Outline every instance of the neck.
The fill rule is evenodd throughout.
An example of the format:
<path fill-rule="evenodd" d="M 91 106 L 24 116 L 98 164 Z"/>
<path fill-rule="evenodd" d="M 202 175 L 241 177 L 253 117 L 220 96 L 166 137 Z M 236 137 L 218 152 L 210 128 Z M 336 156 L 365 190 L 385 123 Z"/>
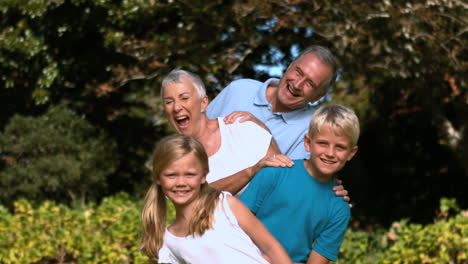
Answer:
<path fill-rule="evenodd" d="M 278 97 L 278 87 L 270 86 L 268 86 L 266 92 L 266 98 L 269 104 L 271 104 L 272 108 L 272 112 L 275 113 L 279 112 L 284 113 L 290 112 L 293 110 L 286 107 L 285 107 L 279 102 Z"/>
<path fill-rule="evenodd" d="M 310 160 L 304 160 L 304 166 L 309 174 L 318 181 L 328 183 L 332 181 L 333 181 L 334 175 L 332 174 L 325 174 L 321 173 L 318 169 L 311 164 Z"/>
<path fill-rule="evenodd" d="M 175 235 L 180 236 L 187 236 L 189 232 L 190 221 L 192 217 L 193 213 L 193 205 L 185 206 L 180 206 L 174 205 L 176 213 L 176 216 L 174 221 L 169 228 L 171 232 Z"/>
<path fill-rule="evenodd" d="M 221 145 L 221 139 L 219 125 L 217 119 L 209 120 L 205 114 L 203 121 L 202 119 L 197 133 L 193 136 L 203 145 L 208 156 L 211 156 L 216 153 L 219 149 Z"/>

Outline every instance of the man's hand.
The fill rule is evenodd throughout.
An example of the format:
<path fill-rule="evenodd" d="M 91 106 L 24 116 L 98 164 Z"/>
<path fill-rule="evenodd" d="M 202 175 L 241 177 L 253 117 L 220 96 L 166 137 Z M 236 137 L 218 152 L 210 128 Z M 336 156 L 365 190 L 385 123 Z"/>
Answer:
<path fill-rule="evenodd" d="M 348 192 L 344 187 L 342 184 L 343 183 L 342 180 L 337 179 L 336 181 L 337 185 L 333 187 L 333 190 L 337 196 L 343 196 L 343 199 L 347 202 L 349 203 L 350 199 L 349 195 L 348 197 Z M 353 205 L 350 202 L 349 206 L 352 208 Z"/>

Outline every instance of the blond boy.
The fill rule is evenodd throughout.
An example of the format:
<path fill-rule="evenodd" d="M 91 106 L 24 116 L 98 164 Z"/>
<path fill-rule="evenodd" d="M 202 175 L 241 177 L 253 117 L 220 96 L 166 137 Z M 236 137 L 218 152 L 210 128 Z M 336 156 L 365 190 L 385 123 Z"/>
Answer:
<path fill-rule="evenodd" d="M 304 138 L 305 150 L 310 152 L 310 159 L 295 160 L 292 168 L 279 168 L 268 167 L 263 169 L 256 175 L 240 198 L 267 228 L 286 250 L 294 262 L 311 264 L 324 263 L 336 260 L 350 217 L 350 207 L 341 197 L 337 197 L 333 192 L 331 187 L 335 185 L 335 175 L 355 154 L 358 148 L 356 144 L 360 133 L 358 118 L 352 110 L 340 105 L 327 105 L 319 107 L 311 119 L 308 133 Z"/>

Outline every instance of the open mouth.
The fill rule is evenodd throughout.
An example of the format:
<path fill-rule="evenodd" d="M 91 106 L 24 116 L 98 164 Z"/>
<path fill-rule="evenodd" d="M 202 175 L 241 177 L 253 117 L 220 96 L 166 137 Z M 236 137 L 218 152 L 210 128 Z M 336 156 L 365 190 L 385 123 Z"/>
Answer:
<path fill-rule="evenodd" d="M 178 125 L 178 126 L 183 128 L 188 126 L 189 122 L 189 117 L 185 115 L 183 116 L 179 116 L 175 118 L 175 120 Z"/>
<path fill-rule="evenodd" d="M 176 197 L 184 197 L 189 193 L 191 192 L 188 190 L 179 190 L 177 191 L 172 191 L 172 192 L 175 198 Z"/>
<path fill-rule="evenodd" d="M 288 84 L 287 87 L 287 89 L 292 96 L 294 97 L 298 97 L 301 95 L 299 94 L 293 89 L 292 85 Z"/>
<path fill-rule="evenodd" d="M 326 159 L 321 158 L 320 160 L 324 163 L 327 164 L 332 165 L 336 163 L 335 161 L 331 161 Z"/>

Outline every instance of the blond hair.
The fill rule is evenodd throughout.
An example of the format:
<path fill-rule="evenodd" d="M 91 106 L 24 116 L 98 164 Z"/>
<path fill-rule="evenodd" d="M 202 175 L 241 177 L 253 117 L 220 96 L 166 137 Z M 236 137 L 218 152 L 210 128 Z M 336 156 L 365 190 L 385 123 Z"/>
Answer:
<path fill-rule="evenodd" d="M 158 258 L 158 253 L 163 244 L 163 237 L 165 232 L 167 204 L 165 195 L 160 185 L 156 184 L 156 180 L 160 177 L 162 171 L 175 161 L 192 152 L 200 163 L 205 174 L 209 173 L 208 157 L 202 144 L 192 137 L 183 135 L 174 135 L 163 138 L 158 144 L 153 152 L 152 163 L 152 178 L 153 182 L 146 195 L 142 211 L 142 219 L 143 229 L 142 240 L 140 246 L 140 250 L 150 258 Z M 189 224 L 189 235 L 203 235 L 206 230 L 212 228 L 214 210 L 217 204 L 220 191 L 213 188 L 205 182 L 201 186 L 199 195 L 195 202 L 194 212 Z"/>
<path fill-rule="evenodd" d="M 336 104 L 331 105 L 324 105 L 319 107 L 314 113 L 311 119 L 308 133 L 311 138 L 315 133 L 320 133 L 320 130 L 325 127 L 329 128 L 337 135 L 344 135 L 348 137 L 352 142 L 353 146 L 357 144 L 360 132 L 360 127 L 358 118 L 353 110 L 344 106 Z"/>

